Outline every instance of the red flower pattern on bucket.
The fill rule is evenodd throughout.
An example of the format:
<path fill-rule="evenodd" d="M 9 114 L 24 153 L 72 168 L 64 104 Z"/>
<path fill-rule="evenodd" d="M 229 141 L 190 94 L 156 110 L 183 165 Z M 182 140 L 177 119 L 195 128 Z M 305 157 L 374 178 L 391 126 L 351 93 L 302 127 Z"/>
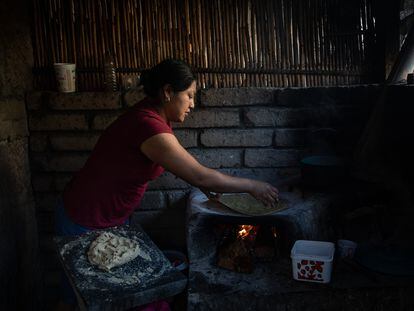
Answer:
<path fill-rule="evenodd" d="M 298 273 L 297 271 L 298 277 L 299 279 L 303 279 L 317 281 L 323 281 L 322 275 L 324 262 L 322 261 L 305 260 L 301 260 L 301 261 L 297 263 Z"/>

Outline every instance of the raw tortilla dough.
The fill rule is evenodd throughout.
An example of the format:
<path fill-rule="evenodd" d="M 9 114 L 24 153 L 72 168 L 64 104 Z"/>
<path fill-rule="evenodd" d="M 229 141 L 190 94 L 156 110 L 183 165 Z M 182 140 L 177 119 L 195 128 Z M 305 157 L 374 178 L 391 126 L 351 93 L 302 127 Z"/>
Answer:
<path fill-rule="evenodd" d="M 122 265 L 136 258 L 140 252 L 139 244 L 135 241 L 128 238 L 122 237 L 109 232 L 102 232 L 91 244 L 88 253 L 88 258 L 91 263 L 106 271 L 110 271 L 111 268 Z"/>

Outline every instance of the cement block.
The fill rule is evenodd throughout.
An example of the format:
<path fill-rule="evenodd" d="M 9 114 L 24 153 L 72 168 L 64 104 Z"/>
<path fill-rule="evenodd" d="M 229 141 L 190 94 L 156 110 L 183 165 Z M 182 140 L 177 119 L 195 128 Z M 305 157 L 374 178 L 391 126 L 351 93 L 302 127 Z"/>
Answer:
<path fill-rule="evenodd" d="M 32 186 L 34 191 L 37 192 L 44 192 L 53 191 L 55 190 L 54 183 L 54 179 L 52 174 L 33 173 L 32 176 Z"/>
<path fill-rule="evenodd" d="M 1 189 L 1 194 L 4 195 L 7 199 L 8 204 L 14 208 L 16 213 L 20 215 L 20 213 L 27 215 L 29 215 L 30 210 L 30 206 L 33 202 L 32 188 L 30 182 L 30 171 L 28 157 L 28 147 L 27 138 L 22 138 L 20 139 L 15 139 L 11 141 L 0 141 L 0 155 Z M 27 211 L 20 210 L 17 206 L 27 208 Z M 0 199 L 5 199 L 4 197 Z"/>
<path fill-rule="evenodd" d="M 49 145 L 49 139 L 47 134 L 38 132 L 34 132 L 33 134 L 32 132 L 29 138 L 29 142 L 30 150 L 36 152 L 42 152 L 46 151 Z"/>
<path fill-rule="evenodd" d="M 266 127 L 270 126 L 275 127 L 305 127 L 310 123 L 309 116 L 309 109 L 303 108 L 298 108 L 296 109 L 286 108 L 254 107 L 252 108 L 246 108 L 244 111 L 244 122 L 246 126 L 255 127 Z"/>
<path fill-rule="evenodd" d="M 189 184 L 169 172 L 164 172 L 161 176 L 156 179 L 156 180 L 149 182 L 148 187 L 149 190 L 160 190 L 181 189 L 187 189 L 189 186 Z"/>
<path fill-rule="evenodd" d="M 308 130 L 306 129 L 276 129 L 275 132 L 274 141 L 274 145 L 277 147 L 302 147 L 306 145 L 307 140 L 307 136 Z"/>
<path fill-rule="evenodd" d="M 167 193 L 168 203 L 168 207 L 171 208 L 177 208 L 177 206 L 182 207 L 186 205 L 189 192 L 190 192 L 190 189 L 186 190 L 178 190 L 168 191 Z"/>
<path fill-rule="evenodd" d="M 63 192 L 64 189 L 71 179 L 73 175 L 72 173 L 63 173 L 58 174 L 54 174 L 54 186 L 57 192 L 58 191 Z"/>
<path fill-rule="evenodd" d="M 90 92 L 68 93 L 54 93 L 56 92 L 50 94 L 48 105 L 51 109 L 58 110 L 94 110 L 117 109 L 121 108 L 120 92 Z"/>
<path fill-rule="evenodd" d="M 71 130 L 88 130 L 88 125 L 85 114 L 73 113 L 71 114 L 54 114 L 44 115 L 34 114 L 29 116 L 29 128 L 31 131 L 35 131 Z"/>
<path fill-rule="evenodd" d="M 50 143 L 53 150 L 64 151 L 72 150 L 73 151 L 91 151 L 95 145 L 100 135 L 91 133 L 81 133 L 77 134 L 54 134 L 50 136 Z"/>
<path fill-rule="evenodd" d="M 142 211 L 147 210 L 159 210 L 167 207 L 167 202 L 164 193 L 160 191 L 146 191 L 138 208 L 138 209 Z"/>
<path fill-rule="evenodd" d="M 149 226 L 152 224 L 156 223 L 160 216 L 163 212 L 163 210 L 152 210 L 150 211 L 137 209 L 131 216 L 130 219 L 131 225 L 134 226 L 138 224 L 145 228 Z"/>
<path fill-rule="evenodd" d="M 264 181 L 272 184 L 276 186 L 291 178 L 296 176 L 300 176 L 300 169 L 296 168 L 238 168 L 236 169 L 219 169 L 219 171 L 232 176 L 247 178 L 252 178 L 252 179 Z"/>
<path fill-rule="evenodd" d="M 195 147 L 198 145 L 198 132 L 197 130 L 179 129 L 174 129 L 174 134 L 180 143 L 184 148 Z"/>
<path fill-rule="evenodd" d="M 366 105 L 370 106 L 377 102 L 381 89 L 380 85 L 362 85 L 360 86 L 349 86 L 331 88 L 327 91 L 328 95 L 334 98 L 338 105 L 366 106 Z"/>
<path fill-rule="evenodd" d="M 92 129 L 95 130 L 103 130 L 105 129 L 120 116 L 123 112 L 119 111 L 115 112 L 95 115 L 92 122 Z"/>
<path fill-rule="evenodd" d="M 311 106 L 320 102 L 322 97 L 324 96 L 324 88 L 316 87 L 308 88 L 304 88 L 296 87 L 294 88 L 287 88 L 282 90 L 277 94 L 276 99 L 276 104 L 280 106 L 292 107 L 296 107 Z"/>
<path fill-rule="evenodd" d="M 44 211 L 42 212 L 38 212 L 36 216 L 39 234 L 53 234 L 55 233 L 54 218 L 54 212 Z"/>
<path fill-rule="evenodd" d="M 31 91 L 26 93 L 26 106 L 29 111 L 38 110 L 39 110 L 46 106 L 47 100 L 48 100 L 49 92 L 39 91 Z"/>
<path fill-rule="evenodd" d="M 214 89 L 202 90 L 200 96 L 202 106 L 206 106 L 210 107 L 217 106 L 238 106 L 255 105 L 272 104 L 276 95 L 279 90 L 274 88 L 220 88 Z"/>
<path fill-rule="evenodd" d="M 56 209 L 58 203 L 61 198 L 61 193 L 57 192 L 38 192 L 35 194 L 35 198 L 36 208 L 37 212 L 54 212 Z"/>
<path fill-rule="evenodd" d="M 201 133 L 200 139 L 203 146 L 210 147 L 247 147 L 264 146 L 272 146 L 273 130 L 269 129 L 239 129 L 235 130 L 215 129 L 210 130 L 206 130 Z"/>
<path fill-rule="evenodd" d="M 88 157 L 89 156 L 84 154 L 62 155 L 33 154 L 31 158 L 32 163 L 32 167 L 35 171 L 39 172 L 75 172 L 82 168 Z"/>
<path fill-rule="evenodd" d="M 247 167 L 286 167 L 299 166 L 299 163 L 302 153 L 300 150 L 295 150 L 293 149 L 289 150 L 267 149 L 246 149 L 245 154 L 244 162 Z"/>
<path fill-rule="evenodd" d="M 5 99 L 0 101 L 0 141 L 6 139 L 12 139 L 20 137 L 24 137 L 28 136 L 27 121 L 24 100 L 12 99 Z"/>
<path fill-rule="evenodd" d="M 238 109 L 197 109 L 189 114 L 183 123 L 174 123 L 174 128 L 199 128 L 222 127 L 234 127 L 240 125 L 240 118 Z"/>
<path fill-rule="evenodd" d="M 138 87 L 140 88 L 132 89 L 129 90 L 124 94 L 123 99 L 124 104 L 129 107 L 133 106 L 139 102 L 146 97 L 145 93 L 144 92 L 143 87 Z"/>
<path fill-rule="evenodd" d="M 185 206 L 176 206 L 174 207 L 170 206 L 169 208 L 155 211 L 143 211 L 137 210 L 131 217 L 137 219 L 139 224 L 142 224 L 143 227 L 150 228 L 151 230 L 158 229 L 170 229 L 179 226 L 184 226 L 185 220 Z"/>
<path fill-rule="evenodd" d="M 214 149 L 189 149 L 188 151 L 203 165 L 212 168 L 235 167 L 240 167 L 242 164 L 242 149 L 222 149 L 216 148 Z"/>

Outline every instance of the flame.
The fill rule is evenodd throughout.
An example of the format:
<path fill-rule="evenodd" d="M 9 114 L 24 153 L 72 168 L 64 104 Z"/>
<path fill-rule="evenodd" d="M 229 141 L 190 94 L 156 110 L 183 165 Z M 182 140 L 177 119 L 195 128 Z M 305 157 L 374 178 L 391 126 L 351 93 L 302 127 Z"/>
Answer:
<path fill-rule="evenodd" d="M 238 236 L 242 239 L 244 239 L 250 235 L 252 237 L 254 237 L 257 231 L 255 226 L 251 225 L 240 225 L 239 227 Z"/>
<path fill-rule="evenodd" d="M 274 238 L 277 238 L 278 236 L 277 232 L 274 226 L 273 228 L 272 226 L 271 230 Z"/>

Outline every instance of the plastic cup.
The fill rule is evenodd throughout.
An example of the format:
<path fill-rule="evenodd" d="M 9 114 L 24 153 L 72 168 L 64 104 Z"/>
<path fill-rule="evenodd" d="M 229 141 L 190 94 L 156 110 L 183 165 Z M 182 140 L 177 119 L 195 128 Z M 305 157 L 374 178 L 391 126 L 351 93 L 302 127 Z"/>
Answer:
<path fill-rule="evenodd" d="M 75 92 L 76 90 L 76 65 L 72 63 L 55 63 L 54 66 L 55 73 L 58 86 L 58 91 L 61 92 L 66 93 Z"/>
<path fill-rule="evenodd" d="M 341 239 L 337 241 L 338 251 L 340 258 L 344 258 L 351 259 L 354 257 L 355 251 L 357 247 L 357 243 L 354 242 L 349 240 L 347 240 Z"/>

